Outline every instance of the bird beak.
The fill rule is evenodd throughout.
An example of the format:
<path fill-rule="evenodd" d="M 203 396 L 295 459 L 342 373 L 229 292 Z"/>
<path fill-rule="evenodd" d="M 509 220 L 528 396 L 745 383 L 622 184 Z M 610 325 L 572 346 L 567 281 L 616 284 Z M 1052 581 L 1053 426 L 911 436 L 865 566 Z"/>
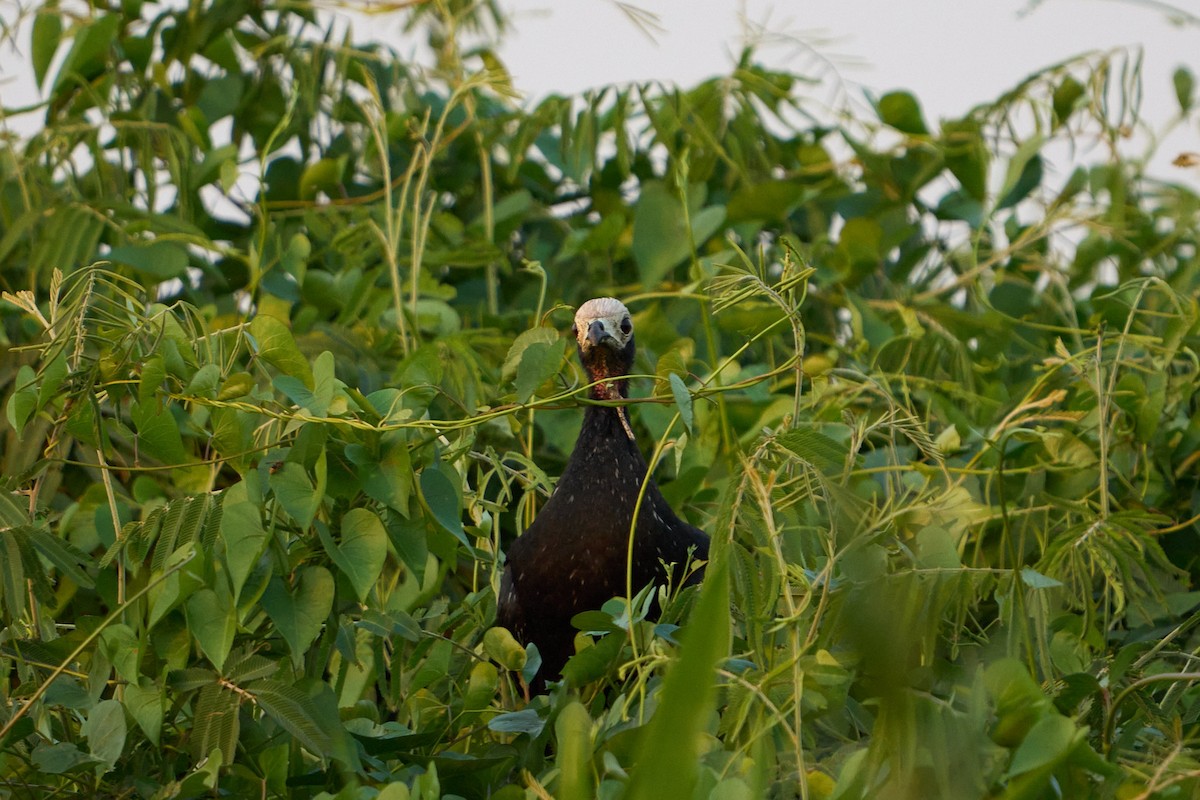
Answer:
<path fill-rule="evenodd" d="M 586 339 L 590 347 L 606 343 L 606 340 L 616 341 L 607 331 L 602 321 L 598 320 L 594 320 L 588 327 Z"/>

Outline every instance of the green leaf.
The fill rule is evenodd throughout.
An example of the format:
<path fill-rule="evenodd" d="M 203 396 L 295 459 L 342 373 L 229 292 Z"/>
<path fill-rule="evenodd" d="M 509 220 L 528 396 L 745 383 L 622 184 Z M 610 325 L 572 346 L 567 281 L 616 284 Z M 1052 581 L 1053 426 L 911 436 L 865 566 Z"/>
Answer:
<path fill-rule="evenodd" d="M 245 83 L 239 74 L 225 74 L 205 81 L 195 105 L 203 114 L 210 125 L 235 112 L 243 95 Z"/>
<path fill-rule="evenodd" d="M 368 496 L 405 516 L 409 514 L 409 503 L 413 487 L 413 472 L 408 442 L 401 431 L 385 433 L 381 442 L 381 456 L 377 459 L 352 459 L 356 465 L 356 473 L 363 490 Z M 352 448 L 347 447 L 347 456 Z"/>
<path fill-rule="evenodd" d="M 420 483 L 422 495 L 432 515 L 437 523 L 462 543 L 468 545 L 461 519 L 461 501 L 453 483 L 441 470 L 434 467 L 429 467 L 421 472 Z"/>
<path fill-rule="evenodd" d="M 28 525 L 30 520 L 27 508 L 17 504 L 16 500 L 17 496 L 7 492 L 0 492 L 0 527 L 10 528 Z"/>
<path fill-rule="evenodd" d="M 225 591 L 215 591 L 210 588 L 203 588 L 192 594 L 185 604 L 188 627 L 206 656 L 218 670 L 222 668 L 231 648 L 236 629 L 235 607 L 232 597 Z"/>
<path fill-rule="evenodd" d="M 506 355 L 502 368 L 502 379 L 506 381 L 513 379 L 516 375 L 526 350 L 529 346 L 539 343 L 547 345 L 552 345 L 559 340 L 559 333 L 551 328 L 539 326 L 522 332 L 515 338 Z"/>
<path fill-rule="evenodd" d="M 313 374 L 308 360 L 302 355 L 288 326 L 283 322 L 271 316 L 260 314 L 250 322 L 249 331 L 256 343 L 258 356 L 284 374 L 300 379 L 309 387 L 313 387 Z"/>
<path fill-rule="evenodd" d="M 179 797 L 186 798 L 196 798 L 211 794 L 215 791 L 221 772 L 222 766 L 226 764 L 224 754 L 220 748 L 215 747 L 209 752 L 199 756 L 193 755 L 193 760 L 197 765 L 194 769 L 179 781 Z"/>
<path fill-rule="evenodd" d="M 883 236 L 883 230 L 878 220 L 868 217 L 856 217 L 846 221 L 842 229 L 837 246 L 837 252 L 847 260 L 853 278 L 860 279 L 875 270 L 881 262 L 883 254 L 881 248 Z"/>
<path fill-rule="evenodd" d="M 1051 659 L 1054 666 L 1064 674 L 1075 674 L 1084 673 L 1088 668 L 1091 662 L 1091 652 L 1086 643 L 1076 634 L 1061 630 L 1054 633 L 1049 648 Z"/>
<path fill-rule="evenodd" d="M 951 191 L 940 199 L 935 210 L 938 219 L 945 220 L 957 220 L 967 222 L 972 228 L 977 229 L 982 226 L 984 217 L 984 207 L 982 202 L 964 191 Z"/>
<path fill-rule="evenodd" d="M 183 465 L 190 460 L 182 440 L 179 424 L 171 412 L 165 408 L 159 408 L 153 403 L 135 403 L 130 407 L 131 417 L 138 434 L 139 447 L 152 457 L 167 465 Z"/>
<path fill-rule="evenodd" d="M 104 629 L 100 637 L 102 651 L 113 665 L 119 678 L 131 683 L 136 683 L 140 676 L 139 666 L 141 651 L 137 637 L 129 626 L 119 622 Z"/>
<path fill-rule="evenodd" d="M 724 778 L 716 785 L 708 796 L 708 800 L 753 800 L 757 795 L 743 779 L 735 777 Z M 813 775 L 823 775 L 815 770 L 811 770 L 806 778 L 809 783 L 810 796 L 819 796 L 813 790 Z"/>
<path fill-rule="evenodd" d="M 26 608 L 26 580 L 25 563 L 17 537 L 9 535 L 0 535 L 0 586 L 3 590 L 3 602 L 0 606 L 8 616 L 15 618 L 22 615 Z"/>
<path fill-rule="evenodd" d="M 243 397 L 250 393 L 256 386 L 255 380 L 248 372 L 238 372 L 231 375 L 222 383 L 216 398 L 221 401 L 228 401 Z"/>
<path fill-rule="evenodd" d="M 1023 738 L 1025 734 L 1037 719 L 1047 713 L 1051 703 L 1030 675 L 1023 663 L 1013 658 L 1004 658 L 989 664 L 984 671 L 983 683 L 994 703 L 997 722 L 991 734 L 994 740 L 1006 746 L 1013 746 Z"/>
<path fill-rule="evenodd" d="M 44 84 L 46 74 L 61 43 L 63 27 L 61 13 L 51 6 L 40 8 L 32 24 L 30 57 L 36 83 L 39 88 Z"/>
<path fill-rule="evenodd" d="M 347 157 L 343 155 L 335 158 L 322 158 L 307 166 L 301 174 L 299 189 L 301 200 L 312 200 L 319 190 L 332 197 L 340 196 L 340 190 L 347 161 Z"/>
<path fill-rule="evenodd" d="M 0 262 L 4 262 L 18 244 L 27 245 L 29 238 L 29 233 L 44 217 L 43 210 L 36 208 L 32 208 L 14 217 L 6 223 L 7 229 L 0 238 Z"/>
<path fill-rule="evenodd" d="M 812 428 L 797 428 L 777 435 L 777 442 L 823 473 L 830 474 L 840 473 L 844 467 L 849 451 L 847 446 L 839 443 L 830 437 Z"/>
<path fill-rule="evenodd" d="M 72 770 L 82 765 L 95 763 L 95 759 L 82 751 L 75 745 L 67 742 L 61 742 L 54 744 L 41 744 L 35 748 L 31 755 L 32 761 L 39 771 L 53 775 L 62 774 Z"/>
<path fill-rule="evenodd" d="M 225 666 L 225 678 L 229 681 L 240 684 L 272 676 L 279 672 L 280 665 L 277 661 L 242 647 Z"/>
<path fill-rule="evenodd" d="M 210 669 L 198 667 L 189 667 L 170 672 L 168 678 L 168 684 L 170 689 L 175 692 L 182 693 L 192 692 L 219 681 L 219 676 Z"/>
<path fill-rule="evenodd" d="M 87 739 L 91 755 L 105 766 L 105 771 L 113 768 L 120 757 L 127 735 L 127 728 L 122 704 L 116 700 L 102 700 L 90 711 L 86 720 L 81 727 L 81 732 Z"/>
<path fill-rule="evenodd" d="M 35 527 L 28 527 L 25 532 L 35 550 L 64 576 L 81 588 L 90 589 L 95 584 L 82 567 L 92 562 L 88 556 L 68 542 L 58 538 L 43 528 Z"/>
<path fill-rule="evenodd" d="M 167 568 L 168 563 L 178 551 L 195 540 L 205 524 L 214 519 L 219 522 L 220 504 L 211 495 L 201 494 L 195 496 L 178 498 L 169 504 L 165 512 L 151 562 L 151 567 L 155 572 L 160 572 Z M 230 495 L 226 493 L 221 500 L 229 499 Z M 244 494 L 234 500 L 240 501 Z"/>
<path fill-rule="evenodd" d="M 156 354 L 144 360 L 141 365 L 141 373 L 138 389 L 138 403 L 142 406 L 152 406 L 156 400 L 159 392 L 167 376 L 166 366 L 162 356 Z M 215 364 L 208 366 L 219 372 Z M 199 371 L 196 377 L 200 377 Z M 192 378 L 195 384 L 196 378 Z"/>
<path fill-rule="evenodd" d="M 156 318 L 161 326 L 161 350 L 168 373 L 185 382 L 190 382 L 199 365 L 194 348 L 193 334 L 185 329 L 174 315 L 169 313 L 161 313 Z"/>
<path fill-rule="evenodd" d="M 1027 566 L 1021 569 L 1020 575 L 1023 582 L 1030 587 L 1034 589 L 1039 589 L 1054 588 L 1063 586 L 1062 582 L 1044 575 Z"/>
<path fill-rule="evenodd" d="M 6 418 L 19 438 L 25 425 L 37 409 L 38 391 L 36 384 L 36 375 L 33 369 L 27 365 L 22 365 L 17 371 L 15 382 L 16 389 L 10 397 L 6 407 Z"/>
<path fill-rule="evenodd" d="M 955 570 L 961 567 L 956 542 L 952 534 L 942 527 L 931 525 L 923 528 L 917 533 L 915 544 L 916 559 L 918 568 L 923 569 L 940 569 Z"/>
<path fill-rule="evenodd" d="M 1016 750 L 1005 776 L 1006 779 L 1040 768 L 1057 764 L 1067 756 L 1083 732 L 1069 719 L 1058 714 L 1047 714 L 1035 723 Z"/>
<path fill-rule="evenodd" d="M 1185 114 L 1190 111 L 1194 103 L 1195 79 L 1191 71 L 1186 66 L 1178 66 L 1174 72 L 1172 77 L 1175 94 L 1181 112 Z"/>
<path fill-rule="evenodd" d="M 472 713 L 482 711 L 490 706 L 499 688 L 499 672 L 493 663 L 479 660 L 471 669 L 467 688 L 463 695 L 463 707 L 465 712 Z"/>
<path fill-rule="evenodd" d="M 509 220 L 523 220 L 533 207 L 533 196 L 527 189 L 520 189 L 495 201 L 491 215 L 493 222 L 497 224 Z M 470 222 L 470 226 L 483 230 L 486 222 L 485 215 L 481 214 Z"/>
<path fill-rule="evenodd" d="M 262 709 L 312 753 L 320 757 L 332 756 L 333 742 L 318 719 L 319 712 L 311 698 L 296 686 L 273 680 L 262 680 L 245 687 L 254 697 Z"/>
<path fill-rule="evenodd" d="M 532 398 L 537 389 L 556 374 L 563 359 L 562 348 L 558 343 L 531 342 L 522 353 L 515 380 L 515 387 L 518 401 L 524 403 Z"/>
<path fill-rule="evenodd" d="M 333 354 L 328 351 L 322 351 L 313 362 L 313 402 L 306 407 L 314 416 L 321 417 L 327 416 L 334 397 L 337 384 L 335 376 L 335 360 Z"/>
<path fill-rule="evenodd" d="M 382 787 L 374 800 L 411 800 L 411 793 L 407 784 L 400 782 L 394 782 Z"/>
<path fill-rule="evenodd" d="M 146 243 L 114 247 L 108 255 L 110 261 L 131 267 L 142 275 L 155 281 L 161 281 L 184 276 L 189 262 L 187 248 L 181 244 L 170 241 L 154 241 Z"/>
<path fill-rule="evenodd" d="M 626 636 L 622 634 L 610 634 L 600 638 L 596 643 L 571 656 L 562 670 L 563 677 L 574 687 L 581 687 L 605 676 L 614 668 L 626 642 Z M 528 662 L 524 672 L 529 673 L 531 668 Z"/>
<path fill-rule="evenodd" d="M 85 711 L 93 706 L 95 700 L 77 678 L 70 676 L 60 678 L 51 684 L 45 695 L 45 705 L 49 707 L 61 706 L 66 709 L 77 711 Z"/>
<path fill-rule="evenodd" d="M 1044 137 L 1036 136 L 1022 144 L 1009 162 L 1003 187 L 999 194 L 1001 199 L 996 207 L 1000 210 L 1014 206 L 1029 195 L 1040 184 L 1043 174 L 1043 164 L 1039 151 L 1044 141 Z"/>
<path fill-rule="evenodd" d="M 356 508 L 349 511 L 342 517 L 340 541 L 335 543 L 324 525 L 318 525 L 321 539 L 329 556 L 350 581 L 360 601 L 364 601 L 380 575 L 387 555 L 387 536 L 385 528 L 377 515 L 368 509 Z"/>
<path fill-rule="evenodd" d="M 719 229 L 725 220 L 725 207 L 715 206 L 695 211 L 691 216 L 692 228 L 690 237 L 683 207 L 678 198 L 661 182 L 651 181 L 643 184 L 634 214 L 632 250 L 643 286 L 652 286 L 660 282 L 668 273 L 691 255 L 693 243 L 698 248 Z"/>
<path fill-rule="evenodd" d="M 44 408 L 59 396 L 60 389 L 69 372 L 65 351 L 61 351 L 48 362 L 41 370 L 40 376 L 41 380 L 37 405 L 39 409 Z"/>
<path fill-rule="evenodd" d="M 164 714 L 163 693 L 158 684 L 148 678 L 143 677 L 136 684 L 132 683 L 125 686 L 122 702 L 125 708 L 155 748 L 159 745 Z"/>
<path fill-rule="evenodd" d="M 102 71 L 115 44 L 121 21 L 123 15 L 111 13 L 96 17 L 75 33 L 73 44 L 56 76 L 50 92 L 51 96 L 57 96 L 61 85 L 70 84 L 77 79 L 90 80 Z"/>
<path fill-rule="evenodd" d="M 667 675 L 663 684 L 657 709 L 642 735 L 638 770 L 633 773 L 628 796 L 632 800 L 656 800 L 667 797 L 691 797 L 699 774 L 699 762 L 715 689 L 715 673 L 719 659 L 728 655 L 730 639 L 729 592 L 728 571 L 722 561 L 710 565 L 694 611 L 690 617 L 684 634 L 680 656 Z"/>
<path fill-rule="evenodd" d="M 690 393 L 681 377 L 677 373 L 672 373 L 668 376 L 676 407 L 689 434 L 693 434 L 693 401 Z"/>
<path fill-rule="evenodd" d="M 1065 123 L 1077 108 L 1080 99 L 1084 96 L 1086 91 L 1084 86 L 1072 76 L 1067 75 L 1055 89 L 1052 99 L 1055 125 L 1061 125 Z"/>
<path fill-rule="evenodd" d="M 538 715 L 537 711 L 531 708 L 527 708 L 520 711 L 505 713 L 492 718 L 488 723 L 488 728 L 493 731 L 501 733 L 528 734 L 533 737 L 538 736 L 544 728 L 546 720 Z"/>
<path fill-rule="evenodd" d="M 391 516 L 388 520 L 388 528 L 389 538 L 398 556 L 417 581 L 423 582 L 426 569 L 429 562 L 429 524 L 423 513 L 410 519 Z"/>
<path fill-rule="evenodd" d="M 260 507 L 247 497 L 246 483 L 242 482 L 227 490 L 222 507 L 219 530 L 224 543 L 225 557 L 233 599 L 237 600 L 246 580 L 262 555 L 268 536 L 262 524 Z"/>
<path fill-rule="evenodd" d="M 269 483 L 279 503 L 302 531 L 306 530 L 310 527 L 322 501 L 322 493 L 316 491 L 305 468 L 300 464 L 286 461 L 279 470 L 269 476 Z"/>
<path fill-rule="evenodd" d="M 232 763 L 236 753 L 236 747 L 240 732 L 239 710 L 240 698 L 233 691 L 218 683 L 211 683 L 201 688 L 195 701 L 190 739 L 192 757 L 195 762 L 207 757 L 211 751 L 218 750 L 221 754 L 223 763 Z"/>
<path fill-rule="evenodd" d="M 698 251 L 701 247 L 720 230 L 725 223 L 727 216 L 726 207 L 719 205 L 713 205 L 691 212 L 692 241 Z M 689 246 L 688 255 L 692 254 Z"/>
<path fill-rule="evenodd" d="M 1168 388 L 1168 376 L 1162 372 L 1155 372 L 1146 376 L 1143 386 L 1139 387 L 1144 394 L 1136 407 L 1135 417 L 1137 425 L 1137 430 L 1143 441 L 1150 441 L 1158 430 L 1163 421 L 1163 411 L 1166 401 L 1166 396 Z M 1125 385 L 1124 376 L 1122 376 L 1121 387 Z"/>
<path fill-rule="evenodd" d="M 308 566 L 297 571 L 294 589 L 290 590 L 283 579 L 279 576 L 273 577 L 262 597 L 263 608 L 287 643 L 293 655 L 293 662 L 299 666 L 302 657 L 320 633 L 332 609 L 336 592 L 334 577 L 322 566 Z"/>
<path fill-rule="evenodd" d="M 183 567 L 179 571 L 173 572 L 149 594 L 150 604 L 150 612 L 147 625 L 152 628 L 163 620 L 166 615 L 189 597 L 196 590 L 203 587 L 203 580 L 190 567 Z M 165 568 L 170 569 L 195 558 L 197 549 L 195 543 L 189 543 L 179 547 L 166 561 Z"/>
<path fill-rule="evenodd" d="M 593 633 L 604 633 L 619 632 L 628 629 L 617 623 L 612 614 L 601 610 L 592 610 L 578 613 L 571 617 L 571 625 L 578 630 Z M 622 614 L 626 608 L 622 604 Z"/>
<path fill-rule="evenodd" d="M 878 102 L 878 112 L 882 122 L 902 132 L 911 134 L 924 135 L 929 133 L 928 129 L 923 118 L 919 103 L 911 93 L 904 91 L 894 91 L 884 95 Z"/>
<path fill-rule="evenodd" d="M 809 191 L 802 182 L 791 180 L 773 180 L 767 182 L 743 186 L 734 192 L 727 206 L 727 220 L 731 225 L 747 221 L 781 221 L 786 219 L 805 198 Z"/>
<path fill-rule="evenodd" d="M 955 425 L 951 424 L 942 430 L 935 439 L 934 442 L 937 451 L 944 456 L 951 455 L 959 451 L 962 447 L 962 439 Z"/>
<path fill-rule="evenodd" d="M 990 156 L 978 121 L 969 117 L 963 119 L 943 122 L 941 126 L 942 132 L 944 157 L 946 165 L 957 179 L 968 197 L 980 204 L 986 199 L 988 171 Z"/>
<path fill-rule="evenodd" d="M 317 402 L 312 390 L 303 380 L 286 375 L 279 375 L 272 378 L 272 386 L 303 410 L 307 410 Z"/>

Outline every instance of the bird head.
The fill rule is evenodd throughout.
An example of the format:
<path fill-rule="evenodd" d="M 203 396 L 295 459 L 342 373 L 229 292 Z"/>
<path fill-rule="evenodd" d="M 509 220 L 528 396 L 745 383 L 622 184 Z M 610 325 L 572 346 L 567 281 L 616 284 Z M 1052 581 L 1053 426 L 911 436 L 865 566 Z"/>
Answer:
<path fill-rule="evenodd" d="M 581 361 L 591 381 L 602 381 L 591 390 L 595 399 L 614 399 L 625 396 L 625 380 L 610 380 L 624 377 L 631 370 L 635 351 L 632 320 L 628 309 L 620 301 L 610 297 L 591 299 L 580 306 L 576 313 L 572 330 L 578 346 Z"/>

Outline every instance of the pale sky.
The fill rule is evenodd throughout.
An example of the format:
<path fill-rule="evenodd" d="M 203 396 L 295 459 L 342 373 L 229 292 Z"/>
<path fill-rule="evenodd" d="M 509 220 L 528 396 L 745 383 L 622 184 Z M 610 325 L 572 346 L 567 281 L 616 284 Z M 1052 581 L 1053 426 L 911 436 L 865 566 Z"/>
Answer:
<path fill-rule="evenodd" d="M 1172 26 L 1160 0 L 890 0 L 630 0 L 625 5 L 650 13 L 657 19 L 652 37 L 640 30 L 617 0 L 501 0 L 514 25 L 498 51 L 529 104 L 550 93 L 572 93 L 610 83 L 657 80 L 688 86 L 716 74 L 727 74 L 750 29 L 765 40 L 758 52 L 766 65 L 814 77 L 841 75 L 851 96 L 861 103 L 864 88 L 879 94 L 895 88 L 910 89 L 922 102 L 928 122 L 959 116 L 976 104 L 993 99 L 1037 69 L 1090 50 L 1141 46 L 1144 50 L 1143 117 L 1154 130 L 1162 130 L 1177 112 L 1170 76 L 1177 65 L 1186 64 L 1200 75 L 1200 19 Z M 1170 166 L 1179 151 L 1200 151 L 1200 132 L 1195 121 L 1178 128 L 1165 142 L 1153 164 L 1155 175 L 1200 186 L 1200 172 Z M 0 102 L 9 107 L 36 101 L 26 55 L 0 50 Z M 354 18 L 355 38 L 372 35 L 398 43 L 400 18 Z M 1167 0 L 1171 4 L 1200 16 L 1200 0 Z M 25 132 L 37 124 L 40 113 L 17 119 L 13 128 Z M 832 99 L 828 88 L 811 90 L 818 103 Z"/>
<path fill-rule="evenodd" d="M 537 94 L 551 88 L 567 91 L 627 80 L 668 79 L 687 84 L 727 69 L 743 38 L 743 20 L 776 36 L 834 43 L 818 49 L 860 60 L 862 68 L 847 70 L 847 76 L 882 90 L 904 86 L 958 114 L 974 103 L 991 98 L 1036 69 L 1089 50 L 1144 45 L 1151 74 L 1168 75 L 1176 64 L 1197 60 L 1200 27 L 1173 27 L 1162 14 L 1135 0 L 1045 0 L 1033 7 L 1028 0 L 753 0 L 633 0 L 628 4 L 656 15 L 661 26 L 653 42 L 640 32 L 614 0 L 501 0 L 514 21 L 514 33 L 500 50 L 518 85 Z M 773 66 L 788 66 L 789 56 L 803 62 L 783 44 L 763 50 Z M 1200 16 L 1197 0 L 1180 0 L 1181 6 L 1193 6 Z"/>
<path fill-rule="evenodd" d="M 769 32 L 760 52 L 766 65 L 808 75 L 828 74 L 831 62 L 860 99 L 863 88 L 879 94 L 898 88 L 911 90 L 922 103 L 929 122 L 960 115 L 979 103 L 992 100 L 1038 69 L 1089 51 L 1141 47 L 1144 53 L 1143 117 L 1154 130 L 1161 131 L 1179 112 L 1170 77 L 1177 66 L 1186 65 L 1200 78 L 1200 1 L 1178 0 L 1176 7 L 1197 16 L 1182 24 L 1171 24 L 1157 0 L 909 0 L 630 0 L 630 5 L 656 15 L 658 27 L 651 40 L 613 0 L 501 0 L 511 14 L 514 30 L 499 50 L 517 85 L 533 100 L 550 92 L 570 93 L 615 82 L 666 80 L 687 86 L 712 75 L 727 73 L 749 29 Z M 1200 173 L 1171 166 L 1170 161 L 1182 150 L 1200 151 L 1200 133 L 1195 122 L 1179 127 L 1163 144 L 1152 164 L 1156 176 L 1200 186 Z M 814 91 L 814 98 L 827 101 L 830 92 Z"/>

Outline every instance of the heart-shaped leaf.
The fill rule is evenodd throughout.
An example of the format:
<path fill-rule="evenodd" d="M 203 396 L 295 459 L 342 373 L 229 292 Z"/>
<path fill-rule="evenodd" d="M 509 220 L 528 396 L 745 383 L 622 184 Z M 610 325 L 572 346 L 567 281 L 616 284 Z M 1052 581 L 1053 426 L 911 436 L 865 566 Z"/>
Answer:
<path fill-rule="evenodd" d="M 516 375 L 515 384 L 518 402 L 526 402 L 530 400 L 538 388 L 556 374 L 562 361 L 562 347 L 556 342 L 533 342 L 523 351 Z"/>
<path fill-rule="evenodd" d="M 111 699 L 102 701 L 91 710 L 81 728 L 81 733 L 88 738 L 89 750 L 92 756 L 106 766 L 105 771 L 113 768 L 120 756 L 126 740 L 127 728 L 123 709 L 120 702 Z"/>
<path fill-rule="evenodd" d="M 325 525 L 318 524 L 317 528 L 326 550 L 334 562 L 347 577 L 360 601 L 364 600 L 381 573 L 387 551 L 387 536 L 385 528 L 377 515 L 366 509 L 350 509 L 342 519 L 340 540 L 335 542 Z"/>
<path fill-rule="evenodd" d="M 686 215 L 680 199 L 662 182 L 652 181 L 643 184 L 634 215 L 632 249 L 644 287 L 654 285 L 691 254 L 693 247 L 699 247 L 719 230 L 725 220 L 726 212 L 723 206 L 696 208 Z M 690 219 L 691 231 L 687 230 Z"/>
<path fill-rule="evenodd" d="M 335 582 L 333 576 L 324 567 L 312 566 L 298 570 L 294 590 L 290 592 L 283 578 L 277 577 L 272 579 L 262 597 L 263 607 L 289 646 L 295 663 L 299 664 L 302 656 L 319 634 L 332 608 L 335 595 Z"/>
<path fill-rule="evenodd" d="M 429 467 L 422 471 L 420 478 L 420 486 L 424 499 L 436 521 L 464 545 L 468 545 L 461 519 L 461 502 L 452 480 L 440 470 L 434 467 Z"/>
<path fill-rule="evenodd" d="M 309 362 L 300 351 L 287 324 L 272 316 L 259 314 L 250 322 L 249 331 L 254 338 L 257 345 L 258 356 L 285 374 L 301 379 L 308 387 L 313 385 L 313 373 Z"/>
<path fill-rule="evenodd" d="M 164 713 L 162 691 L 156 683 L 147 678 L 142 678 L 137 684 L 129 683 L 125 688 L 122 702 L 125 708 L 153 745 L 158 746 L 160 737 Z"/>
<path fill-rule="evenodd" d="M 310 526 L 322 499 L 322 493 L 316 491 L 304 467 L 296 463 L 289 462 L 283 464 L 282 468 L 269 478 L 270 485 L 279 502 L 301 529 L 306 529 Z"/>
<path fill-rule="evenodd" d="M 691 395 L 683 379 L 677 373 L 670 373 L 669 380 L 673 396 L 683 424 L 689 433 L 693 433 L 693 403 Z"/>
<path fill-rule="evenodd" d="M 259 507 L 247 499 L 245 484 L 239 484 L 229 490 L 222 508 L 220 531 L 225 544 L 225 558 L 228 568 L 234 600 L 239 596 L 241 589 L 265 548 L 267 536 L 263 526 Z"/>
<path fill-rule="evenodd" d="M 217 592 L 210 588 L 204 588 L 191 595 L 186 604 L 186 615 L 189 628 L 204 653 L 218 670 L 222 668 L 231 648 L 236 628 L 233 600 L 225 591 Z"/>

